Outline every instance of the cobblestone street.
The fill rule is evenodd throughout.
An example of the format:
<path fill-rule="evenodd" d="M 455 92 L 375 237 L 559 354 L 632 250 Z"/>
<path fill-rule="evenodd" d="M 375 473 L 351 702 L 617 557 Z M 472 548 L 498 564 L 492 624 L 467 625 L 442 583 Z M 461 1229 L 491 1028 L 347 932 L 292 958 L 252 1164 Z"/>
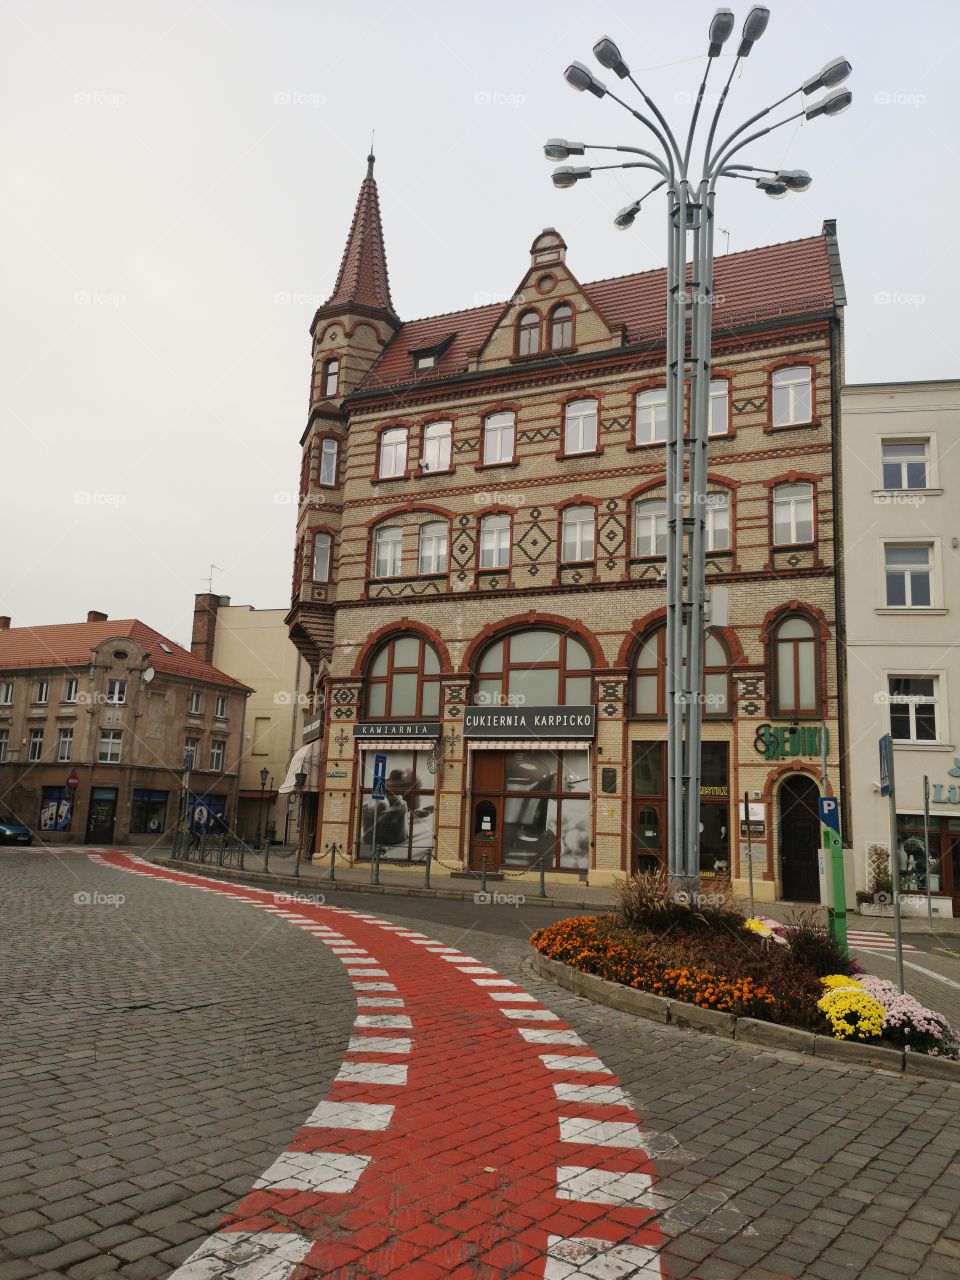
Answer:
<path fill-rule="evenodd" d="M 955 1277 L 960 1269 L 960 1090 L 662 1027 L 589 1003 L 531 975 L 528 934 L 563 910 L 338 893 L 326 903 L 282 900 L 267 891 L 156 868 L 119 855 L 4 852 L 1 1142 L 0 1280 L 71 1278 L 306 1280 L 311 1276 L 508 1277 L 751 1277 Z"/>

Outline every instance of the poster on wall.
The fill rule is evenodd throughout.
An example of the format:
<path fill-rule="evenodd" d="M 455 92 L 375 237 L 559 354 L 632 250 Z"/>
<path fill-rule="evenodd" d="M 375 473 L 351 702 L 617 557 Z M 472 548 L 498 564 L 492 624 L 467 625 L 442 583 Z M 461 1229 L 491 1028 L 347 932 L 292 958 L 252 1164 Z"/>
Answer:
<path fill-rule="evenodd" d="M 55 831 L 65 831 L 70 829 L 72 814 L 72 790 L 66 787 L 43 787 L 39 821 L 40 830 Z"/>
<path fill-rule="evenodd" d="M 187 816 L 189 830 L 199 833 L 207 833 L 220 830 L 224 825 L 226 802 L 223 796 L 211 795 L 189 796 Z"/>

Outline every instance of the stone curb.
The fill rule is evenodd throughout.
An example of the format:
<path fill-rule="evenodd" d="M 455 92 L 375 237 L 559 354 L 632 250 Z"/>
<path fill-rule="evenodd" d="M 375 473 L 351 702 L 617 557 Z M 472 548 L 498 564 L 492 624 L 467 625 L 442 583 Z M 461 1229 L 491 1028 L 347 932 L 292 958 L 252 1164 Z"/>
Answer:
<path fill-rule="evenodd" d="M 284 889 L 295 889 L 306 895 L 326 895 L 338 892 L 350 892 L 434 899 L 473 901 L 478 889 L 458 890 L 444 888 L 430 889 L 413 886 L 361 883 L 316 878 L 312 876 L 294 877 L 252 870 L 244 870 L 165 857 L 137 854 L 150 863 L 189 873 L 200 874 L 222 879 Z M 604 912 L 612 909 L 610 904 L 528 895 L 524 895 L 524 904 L 552 908 L 594 909 Z M 495 888 L 487 892 L 492 895 L 500 891 Z"/>
<path fill-rule="evenodd" d="M 783 1049 L 836 1062 L 960 1084 L 960 1062 L 909 1053 L 889 1047 L 838 1040 L 809 1031 L 720 1012 L 630 988 L 581 971 L 534 951 L 528 962 L 530 970 L 536 975 L 597 1003 L 668 1025 L 734 1039 L 761 1047 Z"/>

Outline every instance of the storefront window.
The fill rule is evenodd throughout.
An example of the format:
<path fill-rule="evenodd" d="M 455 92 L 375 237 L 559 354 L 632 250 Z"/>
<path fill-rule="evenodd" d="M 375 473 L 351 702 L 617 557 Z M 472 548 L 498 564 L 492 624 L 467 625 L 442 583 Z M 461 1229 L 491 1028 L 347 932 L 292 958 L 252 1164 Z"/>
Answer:
<path fill-rule="evenodd" d="M 438 717 L 440 704 L 439 659 L 435 649 L 418 636 L 400 636 L 384 644 L 376 653 L 368 669 L 366 699 L 366 714 L 368 719 L 409 719 Z"/>
<path fill-rule="evenodd" d="M 651 870 L 655 867 L 654 857 L 662 865 L 666 865 L 667 853 L 664 837 L 667 823 L 667 785 L 666 744 L 663 740 L 633 743 L 632 771 L 634 856 L 639 858 L 637 870 Z M 700 874 L 707 878 L 727 877 L 730 873 L 729 834 L 730 809 L 729 794 L 728 743 L 707 741 L 702 743 L 700 814 Z"/>
<path fill-rule="evenodd" d="M 374 837 L 382 860 L 403 861 L 423 861 L 430 856 L 433 847 L 435 806 L 434 777 L 428 767 L 428 753 L 419 751 L 387 750 L 385 799 L 375 801 L 372 794 L 375 751 L 363 750 L 359 858 L 367 860 L 372 857 Z"/>
<path fill-rule="evenodd" d="M 539 869 L 542 860 L 546 870 L 586 870 L 589 865 L 589 763 L 587 750 L 532 750 L 505 751 L 503 772 L 504 820 L 502 862 L 507 867 Z"/>
<path fill-rule="evenodd" d="M 542 629 L 530 629 L 514 633 L 488 647 L 483 653 L 477 666 L 473 702 L 480 705 L 547 706 L 560 705 L 588 705 L 592 700 L 591 658 L 587 649 L 580 641 L 561 633 Z"/>
<path fill-rule="evenodd" d="M 42 790 L 42 797 L 39 818 L 39 830 L 49 830 L 64 831 L 69 830 L 71 822 L 73 798 L 71 789 L 67 787 L 53 787 L 45 786 Z"/>
<path fill-rule="evenodd" d="M 903 893 L 918 892 L 925 893 L 927 887 L 926 850 L 922 815 L 897 814 L 897 841 L 899 857 L 900 888 Z M 930 857 L 930 891 L 934 894 L 941 892 L 941 868 L 939 820 L 932 820 L 929 829 Z M 953 819 L 948 825 L 960 827 Z"/>
<path fill-rule="evenodd" d="M 141 789 L 134 789 L 131 810 L 130 832 L 136 834 L 159 834 L 165 831 L 168 796 L 169 792 Z"/>

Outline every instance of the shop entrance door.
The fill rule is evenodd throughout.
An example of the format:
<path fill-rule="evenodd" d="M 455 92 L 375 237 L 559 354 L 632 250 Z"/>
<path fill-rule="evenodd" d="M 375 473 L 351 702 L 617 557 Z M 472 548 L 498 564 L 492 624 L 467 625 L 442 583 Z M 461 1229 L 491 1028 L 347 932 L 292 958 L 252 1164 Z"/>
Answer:
<path fill-rule="evenodd" d="M 86 829 L 86 843 L 109 844 L 113 841 L 117 803 L 117 788 L 93 788 L 91 796 Z"/>
<path fill-rule="evenodd" d="M 477 871 L 482 869 L 485 855 L 487 872 L 499 871 L 502 859 L 502 837 L 503 799 L 501 794 L 503 785 L 503 753 L 491 751 L 477 751 L 472 753 L 472 809 L 470 817 L 470 868 Z"/>
<path fill-rule="evenodd" d="M 820 824 L 818 806 L 819 790 L 813 779 L 801 774 L 794 774 L 782 783 L 779 793 L 779 827 L 782 876 L 782 897 L 788 901 L 818 902 L 820 898 L 818 866 L 818 856 L 820 844 Z"/>
<path fill-rule="evenodd" d="M 634 800 L 632 816 L 633 846 L 632 870 L 636 873 L 655 872 L 666 865 L 665 832 L 665 803 L 643 798 Z"/>

